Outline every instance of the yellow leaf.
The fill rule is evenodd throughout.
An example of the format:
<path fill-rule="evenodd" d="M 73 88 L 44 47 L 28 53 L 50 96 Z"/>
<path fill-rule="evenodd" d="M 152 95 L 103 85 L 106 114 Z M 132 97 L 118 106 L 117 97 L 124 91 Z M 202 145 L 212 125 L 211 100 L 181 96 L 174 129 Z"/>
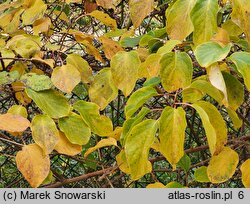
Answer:
<path fill-rule="evenodd" d="M 82 44 L 85 46 L 86 50 L 86 52 L 90 54 L 91 55 L 92 55 L 98 60 L 102 62 L 104 62 L 104 61 L 98 49 L 93 46 L 89 41 L 85 40 L 81 41 L 81 45 Z"/>
<path fill-rule="evenodd" d="M 159 182 L 155 182 L 157 183 L 149 184 L 145 187 L 147 188 L 165 188 L 167 187 L 163 184 Z"/>
<path fill-rule="evenodd" d="M 133 51 L 130 52 L 120 51 L 111 59 L 111 71 L 114 82 L 118 89 L 122 90 L 123 94 L 127 96 L 131 93 L 134 88 L 136 82 L 138 78 L 138 69 L 141 63 L 138 55 L 137 52 Z"/>
<path fill-rule="evenodd" d="M 250 1 L 248 0 L 232 0 L 233 7 L 233 11 L 231 15 L 232 21 L 240 27 L 244 32 L 246 36 L 248 43 L 249 47 L 250 45 Z"/>
<path fill-rule="evenodd" d="M 158 49 L 157 54 L 160 54 L 162 56 L 168 53 L 172 52 L 173 48 L 174 49 L 176 45 L 181 44 L 181 41 L 177 40 L 168 40 L 163 46 Z"/>
<path fill-rule="evenodd" d="M 212 157 L 209 164 L 207 169 L 208 177 L 212 183 L 222 183 L 226 181 L 232 177 L 235 172 L 237 166 L 239 161 L 239 157 L 237 153 L 235 151 L 228 147 L 224 147 L 222 151 L 217 155 L 212 156 Z"/>
<path fill-rule="evenodd" d="M 105 147 L 112 146 L 117 146 L 117 143 L 115 139 L 113 138 L 109 138 L 107 139 L 103 139 L 96 144 L 95 146 L 90 148 L 85 152 L 84 156 L 85 158 L 91 153 L 98 149 Z"/>
<path fill-rule="evenodd" d="M 169 35 L 171 39 L 178 40 L 182 41 L 183 40 L 190 34 L 192 33 L 194 28 L 190 17 L 190 13 L 196 1 L 197 0 L 176 0 L 175 3 L 166 10 L 167 26 L 167 32 Z"/>
<path fill-rule="evenodd" d="M 31 0 L 33 1 L 28 0 L 29 4 L 28 5 L 27 4 L 28 8 L 27 7 L 22 15 L 22 19 L 23 25 L 29 25 L 33 23 L 36 20 L 42 17 L 47 8 L 47 5 L 42 1 L 44 0 Z M 27 3 L 27 0 L 26 1 Z"/>
<path fill-rule="evenodd" d="M 120 170 L 125 173 L 128 174 L 130 174 L 130 170 L 126 157 L 125 152 L 126 151 L 122 150 L 121 151 L 116 157 L 117 165 L 118 165 Z"/>
<path fill-rule="evenodd" d="M 33 24 L 33 30 L 35 35 L 38 35 L 41 31 L 42 33 L 45 32 L 45 33 L 49 30 L 51 23 L 51 22 L 50 18 L 46 17 L 41 19 L 36 20 Z"/>
<path fill-rule="evenodd" d="M 129 8 L 130 14 L 133 24 L 135 28 L 139 27 L 144 18 L 152 11 L 153 11 L 154 7 L 154 0 L 129 0 Z"/>
<path fill-rule="evenodd" d="M 32 137 L 36 144 L 37 144 L 42 148 L 46 155 L 52 152 L 58 142 L 59 135 L 59 131 L 58 131 L 55 123 L 49 116 L 45 115 L 36 115 L 33 119 L 31 124 L 32 136 Z"/>
<path fill-rule="evenodd" d="M 217 63 L 212 65 L 207 69 L 209 79 L 212 85 L 222 92 L 224 95 L 223 103 L 227 108 L 228 104 L 228 100 L 227 89 L 222 73 L 221 73 L 219 65 Z"/>
<path fill-rule="evenodd" d="M 108 9 L 113 8 L 114 9 L 117 4 L 118 6 L 118 3 L 122 0 L 96 0 L 96 2 L 98 6 L 102 6 L 104 8 Z"/>
<path fill-rule="evenodd" d="M 90 128 L 92 132 L 100 136 L 107 136 L 111 133 L 113 132 L 113 125 L 111 119 L 103 115 L 100 115 L 99 110 L 99 106 L 94 103 L 83 101 L 82 100 L 77 102 L 73 105 L 73 108 L 79 112 L 81 116 L 84 121 Z"/>
<path fill-rule="evenodd" d="M 197 0 L 195 5 L 192 10 L 190 15 L 194 26 L 193 39 L 193 41 L 195 45 L 196 46 L 202 43 L 209 41 L 217 30 L 217 14 L 219 9 L 218 2 L 217 0 L 205 0 L 207 1 L 201 0 Z"/>
<path fill-rule="evenodd" d="M 0 49 L 1 55 L 3 58 L 14 58 L 15 56 L 15 55 L 12 50 L 10 50 L 3 48 L 4 49 Z M 10 64 L 10 62 L 14 61 L 10 59 L 11 60 L 3 60 L 5 68 L 6 67 Z M 0 70 L 4 69 L 3 68 L 1 64 L 0 65 Z"/>
<path fill-rule="evenodd" d="M 73 144 L 70 142 L 64 134 L 65 133 L 59 132 L 59 140 L 57 144 L 55 145 L 55 149 L 58 153 L 63 154 L 69 155 L 70 156 L 74 156 L 80 153 L 81 153 L 82 149 L 82 146 L 81 145 Z"/>
<path fill-rule="evenodd" d="M 75 67 L 70 64 L 55 68 L 51 76 L 51 80 L 54 85 L 59 89 L 64 92 L 68 93 L 72 93 L 71 92 L 74 88 L 81 80 L 81 76 L 79 71 Z"/>
<path fill-rule="evenodd" d="M 87 61 L 83 59 L 80 55 L 73 53 L 71 54 L 69 54 L 66 59 L 67 64 L 69 64 L 75 67 L 79 71 L 81 75 L 81 79 L 83 83 L 89 83 L 91 82 L 93 77 L 92 76 L 92 70 Z"/>
<path fill-rule="evenodd" d="M 95 18 L 99 21 L 106 25 L 107 26 L 111 27 L 113 30 L 117 29 L 117 24 L 115 20 L 113 19 L 107 14 L 101 11 L 97 10 L 94 11 L 89 14 L 87 14 Z"/>
<path fill-rule="evenodd" d="M 28 114 L 26 108 L 21 105 L 14 105 L 10 107 L 8 111 L 8 113 L 14 114 L 15 115 L 19 115 L 25 118 L 27 118 Z"/>
<path fill-rule="evenodd" d="M 24 177 L 30 184 L 34 188 L 39 186 L 45 179 L 48 175 L 50 170 L 50 160 L 48 155 L 44 155 L 42 150 L 38 145 L 34 144 L 30 144 L 23 147 L 22 150 L 17 153 L 16 157 L 16 161 L 17 167 Z"/>
<path fill-rule="evenodd" d="M 202 121 L 203 126 L 205 130 L 207 139 L 208 141 L 209 148 L 212 155 L 217 154 L 222 151 L 223 148 L 227 141 L 227 128 L 224 120 L 222 116 L 215 106 L 208 102 L 202 101 L 198 101 L 192 105 L 198 113 Z"/>
<path fill-rule="evenodd" d="M 115 41 L 104 36 L 101 36 L 99 39 L 103 46 L 103 50 L 105 54 L 105 56 L 109 59 L 111 59 L 117 52 L 122 51 L 123 51 L 123 49 L 119 44 L 119 43 Z"/>
<path fill-rule="evenodd" d="M 154 142 L 155 136 L 158 126 L 158 122 L 154 120 L 148 119 L 134 126 L 129 134 L 126 139 L 125 146 L 125 153 L 130 171 L 131 175 L 131 177 L 134 181 L 139 179 L 146 174 L 151 172 L 152 170 L 152 166 L 150 162 L 148 161 L 149 151 L 150 148 Z"/>
<path fill-rule="evenodd" d="M 110 68 L 106 68 L 104 69 L 103 69 L 95 76 L 93 81 L 90 86 L 89 91 L 89 96 L 91 101 L 95 103 L 99 106 L 101 110 L 105 109 L 108 104 L 116 98 L 118 94 L 118 90 L 114 84 L 111 73 Z"/>
<path fill-rule="evenodd" d="M 122 133 L 123 129 L 123 127 L 121 127 L 117 126 L 113 132 L 108 135 L 108 137 L 111 137 L 117 140 L 118 142 L 120 139 L 120 137 Z"/>
<path fill-rule="evenodd" d="M 142 63 L 139 68 L 139 77 L 141 78 L 145 77 L 146 78 L 150 78 L 155 77 L 159 75 L 160 67 L 160 61 L 162 56 L 159 54 L 151 54 L 146 58 L 145 62 Z"/>
<path fill-rule="evenodd" d="M 225 29 L 221 28 L 218 28 L 218 30 L 216 34 L 212 37 L 211 41 L 217 42 L 219 44 L 223 47 L 227 45 L 229 42 L 230 44 L 230 38 L 228 33 Z"/>
<path fill-rule="evenodd" d="M 224 23 L 222 25 L 222 29 L 226 30 L 230 37 L 237 37 L 238 40 L 238 36 L 243 33 L 242 29 L 237 25 L 230 19 L 231 20 L 228 20 Z"/>
<path fill-rule="evenodd" d="M 182 108 L 174 109 L 170 107 L 166 107 L 163 111 L 161 116 L 160 119 L 159 133 L 160 143 L 160 148 L 161 152 L 168 161 L 172 166 L 174 171 L 176 169 L 176 165 L 183 156 L 184 154 L 184 148 L 185 130 L 187 125 L 185 116 L 185 112 Z"/>
<path fill-rule="evenodd" d="M 62 118 L 59 119 L 59 123 L 58 123 L 60 130 L 64 132 L 64 133 L 68 139 L 72 144 L 84 145 L 88 143 L 91 135 L 91 133 L 90 129 L 83 120 L 80 116 L 74 113 L 71 113 L 69 116 Z"/>
<path fill-rule="evenodd" d="M 0 117 L 0 130 L 2 130 L 10 132 L 22 132 L 26 130 L 30 125 L 30 121 L 25 118 L 19 115 L 15 115 L 11 113 L 7 113 L 5 114 L 1 114 Z"/>
<path fill-rule="evenodd" d="M 243 185 L 247 188 L 250 188 L 250 159 L 247 160 L 242 164 L 240 168 L 242 175 L 242 181 Z"/>

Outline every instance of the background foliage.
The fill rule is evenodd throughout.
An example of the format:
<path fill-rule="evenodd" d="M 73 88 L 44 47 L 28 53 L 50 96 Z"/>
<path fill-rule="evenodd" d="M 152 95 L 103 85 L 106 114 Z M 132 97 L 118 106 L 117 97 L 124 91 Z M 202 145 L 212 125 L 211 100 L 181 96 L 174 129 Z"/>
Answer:
<path fill-rule="evenodd" d="M 24 0 L 11 1 L 1 1 L 0 11 L 0 187 L 62 187 L 220 187 L 250 187 L 250 155 L 249 151 L 250 129 L 250 56 L 249 52 L 250 36 L 250 2 L 246 0 L 110 0 L 66 0 L 62 1 Z"/>

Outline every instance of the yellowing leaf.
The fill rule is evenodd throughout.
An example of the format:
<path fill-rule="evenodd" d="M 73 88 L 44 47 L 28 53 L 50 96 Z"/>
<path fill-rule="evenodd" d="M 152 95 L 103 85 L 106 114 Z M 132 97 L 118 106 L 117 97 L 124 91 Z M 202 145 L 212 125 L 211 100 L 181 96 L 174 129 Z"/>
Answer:
<path fill-rule="evenodd" d="M 238 129 L 242 126 L 243 122 L 242 121 L 238 116 L 236 112 L 230 108 L 227 108 L 227 111 L 232 121 L 235 128 Z"/>
<path fill-rule="evenodd" d="M 67 64 L 69 64 L 75 67 L 80 73 L 81 74 L 81 78 L 82 82 L 86 83 L 90 83 L 92 80 L 92 70 L 87 61 L 83 59 L 80 55 L 73 53 L 71 54 L 69 54 L 66 59 Z"/>
<path fill-rule="evenodd" d="M 176 165 L 183 156 L 184 154 L 184 146 L 185 130 L 187 125 L 186 123 L 185 112 L 182 108 L 174 109 L 170 107 L 166 107 L 163 111 L 160 118 L 159 134 L 160 142 L 160 148 L 161 152 L 168 161 L 172 166 L 174 170 L 176 169 Z"/>
<path fill-rule="evenodd" d="M 111 71 L 114 82 L 118 89 L 122 90 L 125 96 L 128 96 L 132 91 L 138 78 L 138 70 L 141 63 L 137 52 L 133 51 L 130 52 L 120 51 L 111 59 Z"/>
<path fill-rule="evenodd" d="M 12 50 L 4 49 L 5 48 L 1 49 L 0 48 L 1 56 L 4 58 L 14 58 L 15 56 L 15 55 Z M 4 66 L 7 67 L 10 63 L 10 62 L 14 61 L 10 59 L 11 60 L 3 60 Z M 0 66 L 0 70 L 1 70 L 3 69 L 2 64 Z"/>
<path fill-rule="evenodd" d="M 190 15 L 194 26 L 193 39 L 193 41 L 195 45 L 196 46 L 202 43 L 209 41 L 217 30 L 217 15 L 219 7 L 218 5 L 218 1 L 216 0 L 197 0 L 195 5 L 192 10 Z"/>
<path fill-rule="evenodd" d="M 152 11 L 153 11 L 154 7 L 154 0 L 129 0 L 129 6 L 130 16 L 132 20 L 133 24 L 135 28 L 139 27 L 144 18 Z"/>
<path fill-rule="evenodd" d="M 168 40 L 163 46 L 158 49 L 157 54 L 160 54 L 162 57 L 165 53 L 166 54 L 172 51 L 177 44 L 181 44 L 181 41 L 177 40 Z"/>
<path fill-rule="evenodd" d="M 51 23 L 51 22 L 50 18 L 46 17 L 41 19 L 36 20 L 33 24 L 33 30 L 35 35 L 37 35 L 41 32 L 44 33 L 45 31 L 45 33 L 49 30 Z"/>
<path fill-rule="evenodd" d="M 139 77 L 143 77 L 148 78 L 155 77 L 159 75 L 160 68 L 160 64 L 161 56 L 160 54 L 152 54 L 148 56 L 144 62 L 140 65 L 139 70 Z"/>
<path fill-rule="evenodd" d="M 102 46 L 106 57 L 109 59 L 111 59 L 117 52 L 122 51 L 123 51 L 123 49 L 119 44 L 119 43 L 113 40 L 108 38 L 109 37 L 101 36 L 99 39 L 103 46 Z"/>
<path fill-rule="evenodd" d="M 218 30 L 216 34 L 211 38 L 211 41 L 213 41 L 219 44 L 223 47 L 227 45 L 229 42 L 230 44 L 230 38 L 228 32 L 226 30 L 222 28 L 218 28 Z"/>
<path fill-rule="evenodd" d="M 226 30 L 228 33 L 230 37 L 237 37 L 237 39 L 239 35 L 242 34 L 243 31 L 241 30 L 239 26 L 234 23 L 230 18 L 229 20 L 228 20 L 223 24 L 222 25 L 222 29 Z"/>
<path fill-rule="evenodd" d="M 206 166 L 203 166 L 199 167 L 199 168 L 195 170 L 194 175 L 194 177 L 195 181 L 202 182 L 210 182 L 210 181 L 207 174 L 207 168 Z"/>
<path fill-rule="evenodd" d="M 11 84 L 13 89 L 16 93 L 15 94 L 16 99 L 23 105 L 26 105 L 32 102 L 31 98 L 27 96 L 29 95 L 26 94 L 26 92 L 24 92 L 25 86 L 22 82 L 18 81 L 15 81 L 17 82 L 14 82 Z"/>
<path fill-rule="evenodd" d="M 80 116 L 72 113 L 69 116 L 62 118 L 59 119 L 59 123 L 58 124 L 61 131 L 63 131 L 67 138 L 72 144 L 83 145 L 87 144 L 89 141 L 91 134 L 90 128 L 88 127 Z"/>
<path fill-rule="evenodd" d="M 84 156 L 85 158 L 90 154 L 98 149 L 105 147 L 112 146 L 117 146 L 117 143 L 115 139 L 113 138 L 106 138 L 108 139 L 103 139 L 98 142 L 95 146 L 90 148 L 85 152 Z"/>
<path fill-rule="evenodd" d="M 152 145 L 154 142 L 155 136 L 158 126 L 157 121 L 149 119 L 144 121 L 133 127 L 133 128 L 128 136 L 126 140 L 125 147 L 125 153 L 130 171 L 132 180 L 137 180 L 139 179 L 146 174 L 151 172 L 152 170 L 152 166 L 150 162 L 148 160 L 149 150 Z"/>
<path fill-rule="evenodd" d="M 162 58 L 160 62 L 161 66 L 160 72 L 160 76 L 164 89 L 169 92 L 173 92 L 181 88 L 184 88 L 190 85 L 192 80 L 192 76 L 193 70 L 192 62 L 188 54 L 184 53 L 177 52 L 175 53 L 171 53 L 165 54 Z"/>
<path fill-rule="evenodd" d="M 212 183 L 221 183 L 226 181 L 232 177 L 235 172 L 237 166 L 239 161 L 239 157 L 237 153 L 235 151 L 228 147 L 224 147 L 221 152 L 217 155 L 212 156 L 212 157 L 209 164 L 207 169 L 207 173 L 209 178 Z"/>
<path fill-rule="evenodd" d="M 126 104 L 125 109 L 125 114 L 126 118 L 130 118 L 146 101 L 152 97 L 157 95 L 157 91 L 154 88 L 150 87 L 144 87 L 139 89 L 131 95 Z"/>
<path fill-rule="evenodd" d="M 113 132 L 108 135 L 108 137 L 114 138 L 115 140 L 119 141 L 123 130 L 123 127 L 121 127 L 117 126 Z"/>
<path fill-rule="evenodd" d="M 169 35 L 171 39 L 178 40 L 184 40 L 188 35 L 192 33 L 194 28 L 190 17 L 190 13 L 196 1 L 197 0 L 176 0 L 175 3 L 166 10 L 167 26 L 167 32 Z"/>
<path fill-rule="evenodd" d="M 117 25 L 115 20 L 113 19 L 107 14 L 101 11 L 97 10 L 94 11 L 88 14 L 89 15 L 95 18 L 107 26 L 111 27 L 113 30 L 117 29 Z"/>
<path fill-rule="evenodd" d="M 36 92 L 30 89 L 26 88 L 26 92 L 29 97 L 32 98 L 32 99 L 41 110 L 52 118 L 58 119 L 59 118 L 64 117 L 68 115 L 70 111 L 70 106 L 68 103 L 66 98 L 58 92 L 54 90 L 48 90 L 44 91 Z"/>
<path fill-rule="evenodd" d="M 80 42 L 82 43 L 80 44 L 83 44 L 85 48 L 87 53 L 94 56 L 96 59 L 102 62 L 104 62 L 104 61 L 98 49 L 89 42 L 90 41 L 84 40 Z"/>
<path fill-rule="evenodd" d="M 38 187 L 45 179 L 48 175 L 50 170 L 50 160 L 48 155 L 44 155 L 42 150 L 38 145 L 34 144 L 30 144 L 23 147 L 22 150 L 17 153 L 16 157 L 16 161 L 17 167 L 24 177 L 30 184 L 33 188 Z"/>
<path fill-rule="evenodd" d="M 233 11 L 231 15 L 232 19 L 232 21 L 240 27 L 244 32 L 246 36 L 248 43 L 249 47 L 250 45 L 250 2 L 247 0 L 232 0 L 233 6 Z"/>
<path fill-rule="evenodd" d="M 115 7 L 121 0 L 96 0 L 97 5 L 102 6 L 102 7 L 107 9 L 112 8 L 114 9 Z"/>
<path fill-rule="evenodd" d="M 122 150 L 121 151 L 116 157 L 117 165 L 118 165 L 120 170 L 125 173 L 128 174 L 130 174 L 130 170 L 126 157 L 125 152 L 126 151 Z"/>
<path fill-rule="evenodd" d="M 112 77 L 110 68 L 105 68 L 100 71 L 97 74 L 94 78 L 94 79 L 90 86 L 89 91 L 89 96 L 91 101 L 95 103 L 99 106 L 101 110 L 105 109 L 108 104 L 116 98 L 118 94 L 118 90 L 114 84 Z"/>
<path fill-rule="evenodd" d="M 194 52 L 195 56 L 196 56 L 197 60 L 202 67 L 208 67 L 214 63 L 223 60 L 227 56 L 230 51 L 232 44 L 228 44 L 227 46 L 223 47 L 221 47 L 218 43 L 214 42 L 207 42 L 202 44 L 201 44 L 198 46 L 196 48 Z"/>
<path fill-rule="evenodd" d="M 157 183 L 149 184 L 145 187 L 147 188 L 165 188 L 167 187 L 163 184 L 159 182 L 155 182 Z"/>
<path fill-rule="evenodd" d="M 29 120 L 19 115 L 14 114 L 10 113 L 5 113 L 7 114 L 1 114 L 0 117 L 0 130 L 2 130 L 10 132 L 22 132 L 26 130 L 30 125 L 30 124 Z"/>
<path fill-rule="evenodd" d="M 63 154 L 69 155 L 70 156 L 74 156 L 80 153 L 81 153 L 82 149 L 82 146 L 76 144 L 72 144 L 62 132 L 59 132 L 59 140 L 55 147 L 55 149 L 58 153 Z"/>
<path fill-rule="evenodd" d="M 218 64 L 216 63 L 209 67 L 208 67 L 207 71 L 209 79 L 212 85 L 222 92 L 224 95 L 223 105 L 228 106 L 228 99 L 227 88 L 222 74 L 220 68 Z"/>
<path fill-rule="evenodd" d="M 16 115 L 19 115 L 25 118 L 27 118 L 28 114 L 26 108 L 24 106 L 20 105 L 15 105 L 11 106 L 8 110 L 8 113 Z"/>
<path fill-rule="evenodd" d="M 171 182 L 166 185 L 166 188 L 184 188 L 186 187 L 177 182 L 173 181 Z"/>
<path fill-rule="evenodd" d="M 242 175 L 242 181 L 243 185 L 247 188 L 250 188 L 250 159 L 247 160 L 242 164 L 240 168 Z"/>
<path fill-rule="evenodd" d="M 100 136 L 108 136 L 112 131 L 113 133 L 113 125 L 111 119 L 103 115 L 100 115 L 99 111 L 99 107 L 95 104 L 90 102 L 83 101 L 79 101 L 74 104 L 73 108 L 79 112 L 81 116 L 84 121 L 90 128 L 92 132 Z"/>
<path fill-rule="evenodd" d="M 207 139 L 208 141 L 209 148 L 212 155 L 217 154 L 224 148 L 224 144 L 226 144 L 227 140 L 227 128 L 225 123 L 219 111 L 211 103 L 203 101 L 195 102 L 192 106 L 195 108 L 199 115 L 202 121 L 203 126 L 205 130 Z"/>
<path fill-rule="evenodd" d="M 79 71 L 73 66 L 69 64 L 67 65 L 63 65 L 62 67 L 58 67 L 54 69 L 52 74 L 51 79 L 53 83 L 56 87 L 62 91 L 67 93 L 71 93 L 71 92 L 74 88 L 81 80 L 81 76 Z"/>
<path fill-rule="evenodd" d="M 239 71 L 242 76 L 244 80 L 244 82 L 248 90 L 250 90 L 250 53 L 246 52 L 236 52 L 230 56 L 230 58 L 236 66 L 238 71 Z"/>
<path fill-rule="evenodd" d="M 52 152 L 59 140 L 59 131 L 58 131 L 55 123 L 49 116 L 45 115 L 36 115 L 33 119 L 31 124 L 32 136 L 32 137 L 36 144 L 38 144 L 43 150 L 45 154 L 48 154 Z"/>
<path fill-rule="evenodd" d="M 33 23 L 36 20 L 42 17 L 47 8 L 47 5 L 42 1 L 44 0 L 34 0 L 30 1 L 27 2 L 29 2 L 28 9 L 27 7 L 22 15 L 22 19 L 23 25 L 29 25 Z"/>
<path fill-rule="evenodd" d="M 244 99 L 244 88 L 242 84 L 238 81 L 238 79 L 231 74 L 223 71 L 222 73 L 225 83 L 227 91 L 229 107 L 233 110 L 234 110 L 238 109 L 241 104 L 243 103 Z"/>

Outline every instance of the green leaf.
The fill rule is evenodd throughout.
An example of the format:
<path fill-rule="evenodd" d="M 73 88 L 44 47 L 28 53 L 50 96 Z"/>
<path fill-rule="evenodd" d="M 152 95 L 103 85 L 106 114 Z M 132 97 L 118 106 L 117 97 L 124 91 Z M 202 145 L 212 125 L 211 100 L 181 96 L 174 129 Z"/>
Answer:
<path fill-rule="evenodd" d="M 133 48 L 138 45 L 142 37 L 143 36 L 139 36 L 137 37 L 126 37 L 122 39 L 121 39 L 120 43 L 122 47 L 127 48 Z"/>
<path fill-rule="evenodd" d="M 157 95 L 157 93 L 155 89 L 151 87 L 145 87 L 141 88 L 132 94 L 128 100 L 125 107 L 125 114 L 126 118 L 130 118 L 144 103 L 152 97 Z"/>
<path fill-rule="evenodd" d="M 194 52 L 195 55 L 199 64 L 203 67 L 208 67 L 214 63 L 222 60 L 227 56 L 230 51 L 232 44 L 229 44 L 224 47 L 215 42 L 206 42 L 197 46 Z"/>
<path fill-rule="evenodd" d="M 168 106 L 163 111 L 160 118 L 160 125 L 159 129 L 160 147 L 161 152 L 163 155 L 168 161 L 172 166 L 174 170 L 176 169 L 176 165 L 184 155 L 184 148 L 185 130 L 187 125 L 185 115 L 185 111 L 180 107 L 176 109 L 172 108 Z"/>
<path fill-rule="evenodd" d="M 192 75 L 193 69 L 192 62 L 188 54 L 183 52 L 183 53 L 178 52 L 176 53 L 171 53 L 165 54 L 162 58 L 160 62 L 161 66 L 160 72 L 160 76 L 162 83 L 163 86 L 166 91 L 171 92 L 177 91 L 178 89 L 188 87 L 191 83 L 192 79 Z"/>
<path fill-rule="evenodd" d="M 74 113 L 71 113 L 69 116 L 62 118 L 59 119 L 59 123 L 58 124 L 61 131 L 64 132 L 65 135 L 72 144 L 84 145 L 88 143 L 90 138 L 91 134 L 90 128 L 88 127 L 80 116 Z"/>
<path fill-rule="evenodd" d="M 158 85 L 162 82 L 161 81 L 159 77 L 155 77 L 148 79 L 143 83 L 143 87 L 149 86 L 153 87 Z"/>
<path fill-rule="evenodd" d="M 125 142 L 127 137 L 129 134 L 132 128 L 143 120 L 143 119 L 150 111 L 150 109 L 143 107 L 141 110 L 135 117 L 127 119 L 124 123 L 123 125 L 123 129 L 120 139 L 123 146 Z"/>
<path fill-rule="evenodd" d="M 194 180 L 200 182 L 210 182 L 210 181 L 207 174 L 207 168 L 206 166 L 203 166 L 199 167 L 199 168 L 195 170 L 194 175 Z"/>
<path fill-rule="evenodd" d="M 51 76 L 51 80 L 56 87 L 62 91 L 67 93 L 71 93 L 72 91 L 79 82 L 80 84 L 81 78 L 81 77 L 80 73 L 77 68 L 69 64 L 68 65 L 64 65 L 60 67 L 56 67 L 53 71 Z"/>
<path fill-rule="evenodd" d="M 239 157 L 237 153 L 235 151 L 228 147 L 224 147 L 222 151 L 217 155 L 212 156 L 207 169 L 207 172 L 209 180 L 213 183 L 222 183 L 228 180 L 232 177 L 236 170 L 236 168 L 239 162 Z"/>
<path fill-rule="evenodd" d="M 92 132 L 100 136 L 107 136 L 111 133 L 113 132 L 113 125 L 111 119 L 103 115 L 100 115 L 98 105 L 95 104 L 90 102 L 82 101 L 83 100 L 76 102 L 73 106 L 73 108 L 79 112 L 83 120 L 90 128 Z"/>
<path fill-rule="evenodd" d="M 95 103 L 99 106 L 101 110 L 105 109 L 106 106 L 117 97 L 118 93 L 118 90 L 114 84 L 112 77 L 110 68 L 105 68 L 98 72 L 90 86 L 89 91 L 89 96 L 91 101 Z"/>
<path fill-rule="evenodd" d="M 189 35 L 192 33 L 194 28 L 190 17 L 190 13 L 196 1 L 197 0 L 176 0 L 175 3 L 166 10 L 167 26 L 167 34 L 168 32 L 170 38 L 173 39 L 182 41 L 183 40 Z"/>
<path fill-rule="evenodd" d="M 106 138 L 108 139 L 103 139 L 98 142 L 95 146 L 90 148 L 85 152 L 84 156 L 85 158 L 90 154 L 98 149 L 105 147 L 112 146 L 117 146 L 117 143 L 115 139 L 113 138 Z"/>
<path fill-rule="evenodd" d="M 191 166 L 191 161 L 190 157 L 186 154 L 183 155 L 183 156 L 179 161 L 177 165 L 181 167 L 186 173 L 188 172 Z"/>
<path fill-rule="evenodd" d="M 174 181 L 169 183 L 166 185 L 166 188 L 184 188 L 186 187 L 177 182 Z"/>
<path fill-rule="evenodd" d="M 212 155 L 219 153 L 223 148 L 227 141 L 227 128 L 225 123 L 219 111 L 211 103 L 203 101 L 198 101 L 200 102 L 197 102 L 192 105 L 198 113 L 202 121 L 203 126 L 205 130 L 207 138 L 210 151 Z"/>
<path fill-rule="evenodd" d="M 125 96 L 128 96 L 132 91 L 138 78 L 138 69 L 141 63 L 137 52 L 133 51 L 127 52 L 123 51 L 119 51 L 111 60 L 111 71 L 114 82 L 118 89 L 122 90 Z"/>
<path fill-rule="evenodd" d="M 151 146 L 154 142 L 155 136 L 157 130 L 158 124 L 157 126 L 157 121 L 149 119 L 140 123 L 133 127 L 131 131 L 126 140 L 125 147 L 125 152 L 132 179 L 134 180 L 138 180 L 139 179 L 146 174 L 151 172 L 152 170 L 152 166 L 148 159 L 149 154 L 149 150 Z"/>
<path fill-rule="evenodd" d="M 236 66 L 238 71 L 239 71 L 242 76 L 244 80 L 244 82 L 248 90 L 250 90 L 250 53 L 246 52 L 237 52 L 233 54 L 232 54 L 229 59 L 231 59 Z"/>
<path fill-rule="evenodd" d="M 40 91 L 47 90 L 52 88 L 52 84 L 51 80 L 48 76 L 42 75 L 38 75 L 34 73 L 29 73 L 24 75 L 23 75 L 20 79 L 27 87 L 34 90 L 35 91 Z"/>
<path fill-rule="evenodd" d="M 147 0 L 145 3 L 145 0 L 129 0 L 129 6 L 130 16 L 132 20 L 133 24 L 135 28 L 138 28 L 145 17 L 152 11 L 153 11 L 154 7 L 154 0 Z"/>
<path fill-rule="evenodd" d="M 43 150 L 45 154 L 47 154 L 51 153 L 54 149 L 59 140 L 59 132 L 57 129 L 55 122 L 49 116 L 45 115 L 36 115 L 33 119 L 31 124 L 32 136 L 32 137 L 36 144 L 38 144 Z"/>
<path fill-rule="evenodd" d="M 82 82 L 85 83 L 89 83 L 91 82 L 93 77 L 92 76 L 92 70 L 87 61 L 83 59 L 80 55 L 73 53 L 71 54 L 69 54 L 66 59 L 67 64 L 69 64 L 75 67 L 80 73 Z"/>
<path fill-rule="evenodd" d="M 18 79 L 20 76 L 18 71 L 7 72 L 5 71 L 1 71 L 0 74 L 0 85 L 9 84 L 10 84 Z"/>
<path fill-rule="evenodd" d="M 250 7 L 250 2 L 247 0 L 232 0 L 233 7 L 233 11 L 231 15 L 232 21 L 236 24 L 242 29 L 246 36 L 248 43 L 249 46 L 250 44 Z"/>
<path fill-rule="evenodd" d="M 32 99 L 41 110 L 52 118 L 58 119 L 59 118 L 64 117 L 68 115 L 70 111 L 70 106 L 68 103 L 66 98 L 58 92 L 54 90 L 49 90 L 37 92 L 33 91 L 32 89 L 26 88 L 26 92 L 28 96 Z"/>
<path fill-rule="evenodd" d="M 232 75 L 231 74 L 226 72 L 222 72 L 223 77 L 225 82 L 228 96 L 228 99 L 229 107 L 233 109 L 234 110 L 238 109 L 239 106 L 243 103 L 244 99 L 244 89 L 243 85 L 239 82 L 237 78 L 236 78 Z"/>
<path fill-rule="evenodd" d="M 218 2 L 217 0 L 197 0 L 195 5 L 192 10 L 190 15 L 194 26 L 193 39 L 193 41 L 195 45 L 196 46 L 202 43 L 209 41 L 217 30 L 217 14 L 219 9 Z"/>
<path fill-rule="evenodd" d="M 162 56 L 170 52 L 174 49 L 176 45 L 181 44 L 181 41 L 177 40 L 168 40 L 163 46 L 158 49 L 157 54 L 160 54 Z"/>

